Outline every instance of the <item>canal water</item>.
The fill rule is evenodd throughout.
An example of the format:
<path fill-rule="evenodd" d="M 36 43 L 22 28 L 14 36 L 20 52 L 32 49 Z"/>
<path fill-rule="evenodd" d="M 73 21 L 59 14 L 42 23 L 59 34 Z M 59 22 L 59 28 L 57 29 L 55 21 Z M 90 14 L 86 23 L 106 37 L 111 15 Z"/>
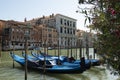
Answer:
<path fill-rule="evenodd" d="M 105 67 L 101 66 L 96 66 L 98 67 L 91 67 L 91 69 L 87 70 L 82 73 L 76 74 L 60 74 L 50 73 L 42 74 L 41 72 L 33 70 L 28 70 L 28 74 L 27 78 L 29 78 L 26 80 L 120 80 L 118 76 L 111 75 L 109 69 L 108 71 Z M 9 54 L 9 52 L 6 52 L 2 53 L 0 60 L 0 80 L 24 80 L 24 76 L 25 72 L 24 73 L 24 68 L 19 65 L 18 63 L 14 62 L 15 64 L 15 68 L 13 68 L 13 62 Z M 93 49 L 90 49 L 90 53 L 92 56 L 93 50 Z M 98 58 L 97 55 L 96 58 Z"/>

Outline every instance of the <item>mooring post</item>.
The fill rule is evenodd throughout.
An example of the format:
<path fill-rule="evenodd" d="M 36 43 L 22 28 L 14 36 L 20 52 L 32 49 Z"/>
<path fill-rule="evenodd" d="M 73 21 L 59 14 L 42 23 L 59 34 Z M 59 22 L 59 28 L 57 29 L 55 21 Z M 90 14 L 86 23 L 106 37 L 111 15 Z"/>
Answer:
<path fill-rule="evenodd" d="M 69 59 L 69 39 L 68 37 L 68 41 L 67 52 L 67 56 Z"/>
<path fill-rule="evenodd" d="M 72 38 L 70 42 L 71 42 L 71 46 L 70 44 L 71 48 L 71 58 L 72 56 Z"/>
<path fill-rule="evenodd" d="M 2 50 L 2 35 L 1 37 L 0 40 L 1 38 L 0 43 L 0 58 L 1 60 L 1 56 L 2 52 L 1 54 Z"/>
<path fill-rule="evenodd" d="M 13 54 L 15 50 L 15 43 L 13 43 Z M 13 69 L 15 67 L 14 60 L 13 58 Z"/>
<path fill-rule="evenodd" d="M 75 53 L 76 55 L 75 56 L 77 61 L 77 45 L 76 43 Z"/>
<path fill-rule="evenodd" d="M 58 65 L 60 65 L 60 49 L 59 38 L 58 41 Z"/>
<path fill-rule="evenodd" d="M 28 44 L 26 43 L 28 43 L 26 38 L 25 42 L 26 46 L 25 44 L 25 80 L 27 80 L 27 48 Z"/>
<path fill-rule="evenodd" d="M 54 55 L 56 56 L 55 44 L 53 45 L 54 49 Z"/>
<path fill-rule="evenodd" d="M 48 55 L 48 41 L 46 41 L 46 46 L 47 52 L 46 50 L 46 55 Z"/>
<path fill-rule="evenodd" d="M 94 54 L 93 52 L 94 55 L 93 56 L 95 60 L 95 55 L 97 52 L 97 50 L 98 49 L 94 48 Z"/>
<path fill-rule="evenodd" d="M 0 61 L 1 63 L 2 51 L 2 36 L 1 34 L 0 46 Z"/>
<path fill-rule="evenodd" d="M 87 58 L 89 61 L 89 42 L 87 36 L 86 37 L 86 52 Z"/>
<path fill-rule="evenodd" d="M 80 57 L 79 55 L 80 59 L 82 56 L 82 40 L 80 38 L 79 43 L 80 46 L 79 47 L 79 51 L 80 55 L 79 53 Z"/>
<path fill-rule="evenodd" d="M 30 36 L 30 31 L 26 30 L 25 33 L 25 80 L 27 80 L 27 60 L 28 48 L 28 40 Z"/>
<path fill-rule="evenodd" d="M 45 69 L 46 67 L 46 54 L 47 56 L 46 51 L 46 41 L 45 39 L 44 51 L 44 63 L 43 67 L 44 69 L 43 73 L 47 72 L 46 71 Z"/>

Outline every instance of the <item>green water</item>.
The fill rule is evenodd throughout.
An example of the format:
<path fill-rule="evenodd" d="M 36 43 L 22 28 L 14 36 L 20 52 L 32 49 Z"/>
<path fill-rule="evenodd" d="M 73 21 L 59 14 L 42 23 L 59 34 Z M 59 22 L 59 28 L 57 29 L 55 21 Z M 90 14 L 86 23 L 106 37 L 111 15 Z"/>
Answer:
<path fill-rule="evenodd" d="M 93 67 L 90 69 L 85 71 L 85 72 L 77 74 L 59 74 L 55 73 L 57 74 L 50 73 L 42 74 L 41 72 L 32 70 L 28 70 L 27 78 L 29 78 L 26 80 L 120 80 L 116 78 L 118 77 L 116 76 L 110 75 L 108 70 L 104 69 L 106 68 L 97 67 Z M 0 59 L 0 80 L 24 80 L 24 76 L 25 72 L 24 73 L 24 68 L 19 65 L 18 63 L 14 62 L 15 64 L 15 68 L 13 68 L 13 61 L 10 56 L 9 53 L 10 52 L 3 52 Z"/>

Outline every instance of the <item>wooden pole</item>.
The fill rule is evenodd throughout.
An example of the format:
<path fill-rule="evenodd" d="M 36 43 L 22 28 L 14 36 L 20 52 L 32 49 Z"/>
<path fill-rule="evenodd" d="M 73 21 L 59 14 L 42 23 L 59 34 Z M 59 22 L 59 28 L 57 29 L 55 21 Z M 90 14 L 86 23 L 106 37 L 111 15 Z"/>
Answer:
<path fill-rule="evenodd" d="M 2 37 L 1 35 L 0 46 L 0 57 L 1 59 L 1 55 L 2 47 Z"/>
<path fill-rule="evenodd" d="M 88 39 L 86 35 L 86 51 L 87 59 L 89 59 L 89 50 Z"/>
<path fill-rule="evenodd" d="M 2 51 L 2 36 L 1 34 L 0 46 L 0 61 L 1 63 L 1 59 Z"/>
<path fill-rule="evenodd" d="M 95 54 L 97 53 L 97 49 L 95 48 L 94 47 L 94 51 L 93 56 L 95 60 Z"/>
<path fill-rule="evenodd" d="M 60 65 L 60 49 L 59 38 L 58 41 L 58 65 Z"/>
<path fill-rule="evenodd" d="M 28 48 L 28 40 L 30 37 L 30 31 L 26 30 L 25 33 L 24 37 L 25 35 L 25 80 L 27 80 L 27 60 Z"/>
<path fill-rule="evenodd" d="M 79 56 L 81 59 L 82 55 L 82 40 L 79 40 L 79 46 L 80 44 L 79 48 L 80 56 Z"/>
<path fill-rule="evenodd" d="M 67 53 L 67 57 L 69 57 L 69 40 L 68 38 L 68 42 Z"/>
<path fill-rule="evenodd" d="M 76 53 L 75 51 L 76 57 L 76 61 L 77 59 L 77 43 L 76 45 L 76 49 L 75 47 Z"/>
<path fill-rule="evenodd" d="M 46 50 L 46 55 L 48 55 L 48 28 L 47 26 L 46 37 L 46 46 L 47 52 Z"/>
<path fill-rule="evenodd" d="M 71 58 L 72 56 L 72 38 L 71 40 Z"/>
<path fill-rule="evenodd" d="M 46 55 L 48 55 L 48 47 L 49 45 L 47 40 L 46 42 L 46 46 L 47 52 L 46 50 Z"/>
<path fill-rule="evenodd" d="M 82 57 L 85 57 L 84 52 L 85 52 L 84 48 L 84 44 L 82 48 L 83 52 Z"/>
<path fill-rule="evenodd" d="M 27 59 L 28 47 L 28 41 L 27 40 L 28 36 L 25 36 L 25 80 L 27 80 Z"/>
<path fill-rule="evenodd" d="M 15 50 L 15 43 L 13 43 L 13 54 Z M 15 67 L 14 60 L 13 58 L 13 69 Z"/>
<path fill-rule="evenodd" d="M 53 45 L 54 47 L 54 55 L 56 56 L 55 44 Z"/>
<path fill-rule="evenodd" d="M 56 57 L 56 45 L 54 43 L 53 47 L 54 45 L 54 54 Z"/>
<path fill-rule="evenodd" d="M 45 65 L 46 67 L 46 41 L 45 39 L 44 50 L 44 63 L 43 67 L 44 69 L 43 73 L 45 73 L 46 72 L 45 67 L 46 69 Z"/>

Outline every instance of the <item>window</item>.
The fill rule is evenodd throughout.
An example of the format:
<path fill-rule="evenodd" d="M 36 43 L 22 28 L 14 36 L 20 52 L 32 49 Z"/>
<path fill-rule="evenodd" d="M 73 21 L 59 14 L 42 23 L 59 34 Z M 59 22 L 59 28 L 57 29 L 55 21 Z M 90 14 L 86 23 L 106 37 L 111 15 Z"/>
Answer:
<path fill-rule="evenodd" d="M 66 19 L 64 19 L 64 25 L 66 25 Z"/>
<path fill-rule="evenodd" d="M 73 30 L 73 34 L 75 34 L 75 30 Z"/>
<path fill-rule="evenodd" d="M 20 36 L 17 36 L 17 40 L 19 37 Z"/>
<path fill-rule="evenodd" d="M 50 34 L 48 34 L 48 37 L 52 37 L 52 35 Z"/>
<path fill-rule="evenodd" d="M 30 46 L 30 43 L 28 43 L 28 46 Z"/>
<path fill-rule="evenodd" d="M 61 26 L 60 28 L 60 33 L 62 33 L 63 32 L 63 28 Z"/>
<path fill-rule="evenodd" d="M 70 29 L 70 34 L 72 34 L 72 29 Z"/>
<path fill-rule="evenodd" d="M 14 45 L 14 42 L 12 42 L 12 45 Z"/>
<path fill-rule="evenodd" d="M 64 33 L 66 33 L 66 27 L 64 30 Z"/>
<path fill-rule="evenodd" d="M 65 40 L 65 45 L 67 45 L 66 42 Z"/>
<path fill-rule="evenodd" d="M 63 23 L 63 19 L 61 17 L 60 22 L 62 25 Z"/>
<path fill-rule="evenodd" d="M 69 35 L 69 29 L 68 27 L 67 32 Z"/>
<path fill-rule="evenodd" d="M 74 21 L 73 23 L 73 27 L 77 26 L 76 25 Z"/>
<path fill-rule="evenodd" d="M 50 21 L 51 20 L 48 20 L 48 24 Z"/>
<path fill-rule="evenodd" d="M 72 21 L 70 21 L 70 26 L 72 26 Z"/>
<path fill-rule="evenodd" d="M 4 33 L 7 34 L 11 33 L 10 32 L 10 30 L 11 29 L 8 28 L 4 29 Z"/>
<path fill-rule="evenodd" d="M 14 41 L 14 36 L 12 37 L 13 39 Z"/>
<path fill-rule="evenodd" d="M 67 22 L 67 26 L 69 26 L 69 19 Z"/>

